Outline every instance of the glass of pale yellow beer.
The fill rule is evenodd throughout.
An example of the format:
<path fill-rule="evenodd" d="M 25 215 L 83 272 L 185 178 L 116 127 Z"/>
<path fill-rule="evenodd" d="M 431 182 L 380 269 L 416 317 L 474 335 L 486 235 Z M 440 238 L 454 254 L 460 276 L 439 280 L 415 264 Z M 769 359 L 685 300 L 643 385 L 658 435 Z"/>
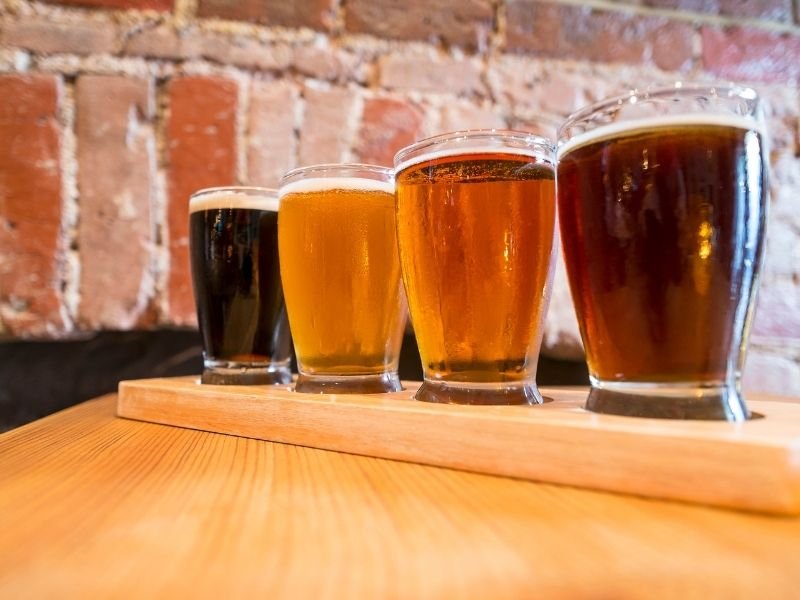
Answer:
<path fill-rule="evenodd" d="M 295 391 L 309 393 L 376 393 L 401 390 L 397 370 L 407 309 L 401 282 L 396 230 L 393 170 L 384 167 L 360 164 L 334 164 L 304 167 L 288 172 L 281 181 L 279 215 L 279 253 L 283 286 L 299 371 Z"/>
<path fill-rule="evenodd" d="M 401 150 L 395 157 L 398 238 L 402 273 L 412 322 L 422 358 L 424 381 L 416 395 L 417 400 L 464 404 L 537 404 L 543 401 L 535 383 L 536 367 L 543 331 L 543 322 L 550 295 L 556 243 L 554 146 L 548 139 L 522 132 L 489 130 L 450 133 L 424 140 Z"/>

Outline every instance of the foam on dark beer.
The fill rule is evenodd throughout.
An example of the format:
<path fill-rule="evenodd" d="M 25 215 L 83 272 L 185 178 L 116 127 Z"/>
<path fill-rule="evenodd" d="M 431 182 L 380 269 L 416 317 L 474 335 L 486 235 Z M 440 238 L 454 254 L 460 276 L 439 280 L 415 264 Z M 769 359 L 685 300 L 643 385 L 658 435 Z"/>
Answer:
<path fill-rule="evenodd" d="M 190 198 L 189 209 L 190 213 L 208 210 L 231 209 L 252 209 L 277 212 L 279 204 L 277 192 L 258 194 L 247 194 L 221 190 L 217 192 L 211 192 L 199 194 Z"/>

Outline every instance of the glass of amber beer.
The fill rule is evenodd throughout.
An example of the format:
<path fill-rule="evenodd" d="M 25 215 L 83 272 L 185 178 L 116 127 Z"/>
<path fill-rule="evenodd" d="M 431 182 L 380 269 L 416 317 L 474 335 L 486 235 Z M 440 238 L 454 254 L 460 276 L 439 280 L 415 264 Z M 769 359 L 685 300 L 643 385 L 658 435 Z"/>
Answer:
<path fill-rule="evenodd" d="M 309 393 L 376 393 L 401 390 L 397 371 L 406 313 L 405 300 L 402 288 L 396 238 L 393 171 L 383 167 L 359 164 L 312 165 L 291 171 L 283 177 L 279 215 L 279 243 L 282 277 L 299 369 L 295 391 Z"/>
<path fill-rule="evenodd" d="M 281 286 L 277 250 L 277 222 L 278 198 L 276 190 L 249 187 L 208 188 L 197 192 L 190 198 L 190 249 L 192 276 L 199 326 L 204 348 L 204 369 L 201 381 L 207 384 L 285 384 L 291 382 L 290 362 L 291 340 Z"/>
<path fill-rule="evenodd" d="M 758 96 L 749 88 L 677 85 L 673 87 L 633 93 L 596 104 L 571 116 L 559 131 L 558 202 L 565 260 L 585 348 L 592 386 L 586 408 L 596 412 L 660 418 L 743 420 L 749 415 L 739 384 L 762 253 L 766 213 L 766 177 L 764 127 Z"/>
<path fill-rule="evenodd" d="M 537 404 L 543 401 L 535 383 L 536 367 L 543 331 L 543 320 L 550 297 L 556 238 L 554 148 L 550 140 L 522 132 L 481 130 L 447 134 L 427 139 L 401 150 L 395 157 L 398 236 L 402 271 L 409 308 L 423 364 L 424 381 L 416 395 L 417 400 L 464 404 Z"/>

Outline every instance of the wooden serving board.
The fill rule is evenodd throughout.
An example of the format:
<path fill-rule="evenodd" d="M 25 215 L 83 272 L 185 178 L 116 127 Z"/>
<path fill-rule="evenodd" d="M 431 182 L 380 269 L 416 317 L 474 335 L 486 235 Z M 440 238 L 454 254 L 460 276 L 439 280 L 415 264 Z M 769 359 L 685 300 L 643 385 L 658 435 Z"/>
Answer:
<path fill-rule="evenodd" d="M 120 382 L 117 413 L 121 417 L 219 433 L 478 472 L 653 497 L 782 514 L 800 514 L 800 404 L 749 399 L 750 409 L 765 416 L 745 423 L 671 421 L 590 414 L 582 409 L 587 391 L 578 389 L 541 389 L 555 401 L 537 406 L 463 406 L 421 403 L 413 400 L 413 384 L 404 392 L 376 395 L 301 395 L 285 387 L 200 385 L 196 376 Z"/>

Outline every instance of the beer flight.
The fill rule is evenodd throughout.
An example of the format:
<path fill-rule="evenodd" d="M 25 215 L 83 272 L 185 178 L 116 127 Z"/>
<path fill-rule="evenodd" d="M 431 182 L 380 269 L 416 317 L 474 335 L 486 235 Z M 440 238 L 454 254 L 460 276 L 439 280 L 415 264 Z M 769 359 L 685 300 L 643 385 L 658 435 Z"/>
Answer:
<path fill-rule="evenodd" d="M 290 348 L 293 340 L 299 373 L 293 389 L 300 393 L 381 393 L 401 390 L 397 369 L 406 315 L 410 315 L 422 360 L 424 381 L 414 397 L 421 401 L 467 404 L 538 404 L 544 401 L 536 385 L 536 367 L 550 293 L 559 233 L 590 374 L 589 411 L 630 416 L 741 421 L 750 416 L 739 385 L 763 249 L 766 214 L 765 132 L 759 97 L 749 88 L 678 85 L 611 98 L 572 114 L 559 129 L 557 141 L 519 131 L 479 130 L 448 133 L 417 142 L 397 152 L 393 168 L 360 164 L 315 165 L 294 169 L 284 176 L 279 190 L 234 187 L 201 190 L 190 198 L 192 276 L 204 351 L 203 384 L 290 384 Z"/>

